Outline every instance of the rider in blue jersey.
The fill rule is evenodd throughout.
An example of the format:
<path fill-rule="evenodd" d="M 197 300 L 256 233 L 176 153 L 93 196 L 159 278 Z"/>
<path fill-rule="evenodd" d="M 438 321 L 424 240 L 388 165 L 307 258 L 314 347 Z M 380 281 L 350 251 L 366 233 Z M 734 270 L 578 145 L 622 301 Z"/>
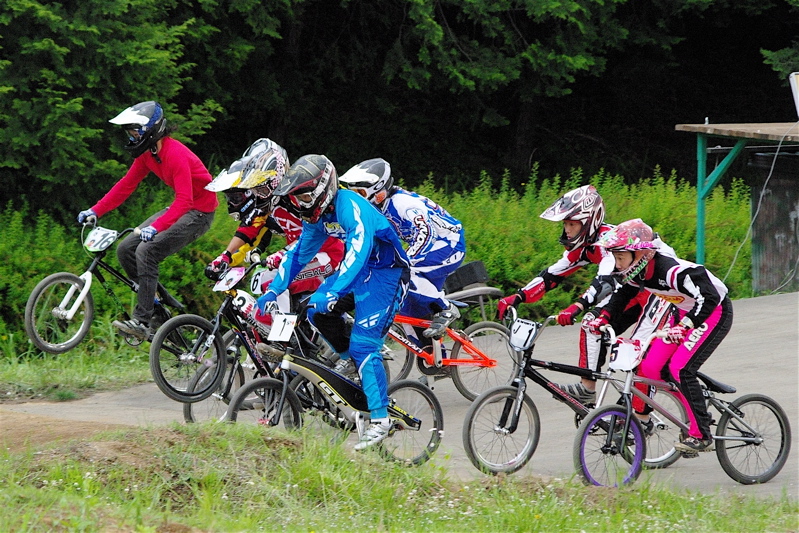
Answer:
<path fill-rule="evenodd" d="M 451 322 L 460 316 L 457 308 L 446 299 L 443 287 L 447 276 L 459 267 L 464 258 L 466 246 L 463 225 L 438 204 L 419 194 L 394 186 L 389 163 L 380 157 L 364 161 L 353 167 L 339 178 L 343 185 L 362 196 L 378 208 L 396 229 L 400 237 L 408 246 L 406 251 L 411 263 L 411 284 L 408 296 L 400 312 L 404 315 L 419 318 L 424 318 L 434 314 L 431 326 L 422 333 L 426 337 L 440 337 Z"/>
<path fill-rule="evenodd" d="M 410 275 L 408 258 L 393 227 L 371 204 L 357 194 L 347 190 L 339 190 L 336 169 L 326 156 L 311 154 L 299 158 L 286 174 L 275 195 L 288 197 L 303 218 L 303 230 L 295 246 L 287 252 L 268 291 L 257 300 L 262 312 L 270 311 L 278 295 L 285 290 L 289 282 L 315 255 L 329 236 L 340 238 L 345 244 L 345 256 L 337 271 L 327 278 L 309 300 L 308 317 L 331 345 L 345 360 L 351 358 L 355 362 L 370 411 L 371 422 L 354 449 L 362 450 L 383 440 L 389 431 L 387 381 L 380 351 L 392 322 L 404 299 Z M 354 322 L 350 335 L 346 334 L 345 317 L 336 305 L 340 298 L 352 293 L 355 303 Z"/>

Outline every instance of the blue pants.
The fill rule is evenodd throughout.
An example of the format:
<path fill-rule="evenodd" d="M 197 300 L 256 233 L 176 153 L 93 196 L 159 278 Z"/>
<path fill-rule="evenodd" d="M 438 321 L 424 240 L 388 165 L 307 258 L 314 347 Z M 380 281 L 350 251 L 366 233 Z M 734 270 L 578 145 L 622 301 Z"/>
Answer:
<path fill-rule="evenodd" d="M 345 330 L 343 316 L 332 313 L 319 313 L 314 309 L 308 308 L 308 318 L 338 353 L 348 352 L 357 365 L 367 402 L 372 418 L 387 418 L 388 397 L 387 392 L 387 380 L 380 351 L 393 320 L 406 294 L 410 274 L 408 269 L 401 267 L 368 271 L 352 288 L 355 302 L 354 323 L 347 343 L 341 336 Z M 327 292 L 339 274 L 334 273 L 323 282 L 318 291 Z"/>

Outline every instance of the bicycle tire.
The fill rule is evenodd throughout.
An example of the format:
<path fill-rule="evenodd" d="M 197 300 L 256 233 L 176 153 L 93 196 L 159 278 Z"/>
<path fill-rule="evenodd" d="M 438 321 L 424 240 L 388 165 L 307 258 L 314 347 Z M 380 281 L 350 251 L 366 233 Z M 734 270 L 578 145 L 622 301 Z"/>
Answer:
<path fill-rule="evenodd" d="M 649 416 L 655 425 L 653 433 L 646 437 L 646 458 L 644 462 L 644 469 L 657 469 L 666 468 L 678 460 L 681 456 L 680 452 L 674 447 L 674 443 L 682 440 L 681 428 L 656 411 L 652 411 Z M 678 397 L 666 390 L 658 390 L 655 395 L 654 400 L 660 404 L 670 413 L 687 425 L 690 423 L 685 407 Z M 662 404 L 669 404 L 668 407 Z"/>
<path fill-rule="evenodd" d="M 788 458 L 791 446 L 791 433 L 789 420 L 780 405 L 770 397 L 759 394 L 747 394 L 733 401 L 728 407 L 734 411 L 764 439 L 760 444 L 737 442 L 733 440 L 715 440 L 717 457 L 722 468 L 731 478 L 742 484 L 766 483 L 780 472 Z M 724 412 L 719 420 L 716 436 L 751 436 L 750 432 L 728 412 Z"/>
<path fill-rule="evenodd" d="M 465 329 L 464 333 L 471 338 L 472 343 L 487 356 L 497 361 L 497 367 L 492 367 L 450 365 L 451 376 L 456 389 L 467 399 L 472 401 L 485 391 L 511 383 L 517 373 L 518 363 L 520 355 L 509 346 L 510 331 L 504 326 L 494 322 L 486 321 L 473 324 Z M 451 359 L 458 359 L 461 355 L 462 345 L 456 342 L 450 355 Z M 463 353 L 464 358 L 472 358 L 467 354 Z"/>
<path fill-rule="evenodd" d="M 502 386 L 486 391 L 474 400 L 466 414 L 462 434 L 464 449 L 468 458 L 477 469 L 486 474 L 507 474 L 516 472 L 525 466 L 536 451 L 540 436 L 540 417 L 534 402 L 528 395 L 524 395 L 516 430 L 510 433 L 500 422 L 506 406 L 511 410 L 517 396 L 518 388 L 511 386 Z"/>
<path fill-rule="evenodd" d="M 290 388 L 286 391 L 285 400 L 283 404 L 280 421 L 275 423 L 274 418 L 275 412 L 280 402 L 280 398 L 283 390 L 283 382 L 277 379 L 268 377 L 261 377 L 245 383 L 232 398 L 225 418 L 231 422 L 253 423 L 271 427 L 281 422 L 287 430 L 296 430 L 302 428 L 302 408 L 299 398 Z"/>
<path fill-rule="evenodd" d="M 197 315 L 185 314 L 171 318 L 159 328 L 152 340 L 149 356 L 150 367 L 155 383 L 166 396 L 178 402 L 191 403 L 206 399 L 218 389 L 225 373 L 226 365 L 218 365 L 214 363 L 220 356 L 225 359 L 226 351 L 222 335 L 216 335 L 211 346 L 205 346 L 213 328 L 211 322 Z M 203 380 L 204 387 L 189 392 L 188 385 L 199 369 L 204 366 L 215 370 L 211 379 Z"/>
<path fill-rule="evenodd" d="M 74 287 L 76 296 L 84 286 L 84 280 L 74 274 L 66 272 L 59 272 L 47 276 L 36 285 L 26 303 L 24 322 L 26 333 L 36 347 L 45 352 L 56 354 L 62 354 L 72 349 L 84 340 L 90 329 L 94 316 L 94 304 L 91 292 L 87 292 L 79 309 L 70 321 L 58 318 L 53 315 L 53 310 L 57 308 L 70 289 Z"/>
<path fill-rule="evenodd" d="M 391 355 L 392 360 L 385 361 L 389 369 L 390 382 L 394 382 L 408 378 L 413 367 L 416 358 L 415 354 L 387 335 L 384 344 L 384 349 Z M 408 339 L 402 324 L 392 323 L 391 330 L 404 339 Z"/>
<path fill-rule="evenodd" d="M 406 379 L 392 383 L 388 386 L 389 406 L 389 415 L 392 426 L 388 437 L 378 444 L 378 450 L 381 456 L 388 460 L 410 466 L 421 465 L 430 459 L 441 443 L 444 427 L 444 419 L 442 407 L 432 390 L 418 381 Z M 419 428 L 410 428 L 401 421 L 401 411 L 419 420 L 421 424 Z"/>
<path fill-rule="evenodd" d="M 640 475 L 646 455 L 646 446 L 642 428 L 636 417 L 628 414 L 625 408 L 618 405 L 607 405 L 591 411 L 583 422 L 575 437 L 573 451 L 574 466 L 579 476 L 586 485 L 616 487 L 633 483 Z M 626 438 L 620 430 L 630 416 L 629 434 Z"/>
<path fill-rule="evenodd" d="M 346 439 L 351 431 L 355 429 L 355 424 L 338 417 L 336 406 L 331 404 L 327 398 L 316 385 L 303 376 L 298 374 L 290 381 L 289 386 L 296 394 L 303 408 L 303 430 L 316 435 L 328 436 L 331 443 L 339 443 Z"/>

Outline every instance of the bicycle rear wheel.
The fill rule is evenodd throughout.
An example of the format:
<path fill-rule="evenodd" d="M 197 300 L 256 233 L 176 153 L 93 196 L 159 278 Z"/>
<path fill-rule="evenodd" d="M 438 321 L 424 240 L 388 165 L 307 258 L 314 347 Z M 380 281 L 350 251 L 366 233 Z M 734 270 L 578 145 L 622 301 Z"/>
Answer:
<path fill-rule="evenodd" d="M 495 322 L 486 321 L 474 324 L 465 329 L 464 333 L 469 336 L 475 347 L 488 357 L 496 360 L 498 366 L 490 367 L 451 365 L 451 374 L 453 382 L 458 391 L 466 398 L 471 401 L 484 392 L 490 389 L 509 384 L 515 376 L 520 355 L 509 346 L 510 333 L 507 328 Z M 456 342 L 450 357 L 454 359 L 471 359 L 471 355 L 466 353 L 462 345 Z"/>
<path fill-rule="evenodd" d="M 723 413 L 719 421 L 716 435 L 731 437 L 756 437 L 763 440 L 754 443 L 732 440 L 715 440 L 716 452 L 720 465 L 729 476 L 736 481 L 743 484 L 765 483 L 778 474 L 783 467 L 789 455 L 791 444 L 791 433 L 789 421 L 784 411 L 776 401 L 764 395 L 758 394 L 749 394 L 734 400 L 728 407 L 741 421 L 728 411 Z"/>
<path fill-rule="evenodd" d="M 59 354 L 67 352 L 79 344 L 89 332 L 94 314 L 94 306 L 92 293 L 88 291 L 71 320 L 64 319 L 64 314 L 73 306 L 76 298 L 85 285 L 83 279 L 71 273 L 59 272 L 48 276 L 38 283 L 32 292 L 26 304 L 24 319 L 26 333 L 37 348 L 48 353 Z M 73 291 L 72 298 L 61 307 L 62 302 L 70 289 Z"/>
<path fill-rule="evenodd" d="M 222 334 L 217 336 L 210 343 L 210 336 L 214 328 L 209 321 L 199 316 L 187 314 L 173 317 L 159 328 L 152 341 L 149 357 L 151 373 L 159 389 L 168 397 L 179 402 L 198 402 L 211 396 L 219 387 L 225 373 L 226 365 L 216 365 L 216 360 L 226 360 L 226 352 Z M 202 367 L 213 369 L 212 375 L 207 379 L 195 382 L 195 389 L 190 391 L 187 385 Z"/>
<path fill-rule="evenodd" d="M 384 458 L 410 466 L 420 465 L 429 460 L 440 445 L 444 429 L 443 411 L 439 402 L 432 390 L 416 380 L 402 380 L 390 384 L 388 388 L 389 404 L 388 410 L 391 421 L 391 428 L 388 437 L 377 445 L 379 452 Z"/>
<path fill-rule="evenodd" d="M 652 411 L 650 415 L 651 419 L 654 424 L 654 432 L 646 437 L 646 458 L 644 462 L 644 468 L 651 469 L 656 469 L 668 467 L 680 458 L 680 452 L 674 448 L 674 443 L 682 440 L 681 428 L 656 411 Z M 658 390 L 654 398 L 664 409 L 687 425 L 689 421 L 685 407 L 678 397 L 666 390 Z"/>
<path fill-rule="evenodd" d="M 646 454 L 645 443 L 642 427 L 635 416 L 630 417 L 629 432 L 625 435 L 623 430 L 628 414 L 623 407 L 616 405 L 606 405 L 589 413 L 575 437 L 573 455 L 575 469 L 585 484 L 612 487 L 616 487 L 634 482 L 640 474 Z"/>
<path fill-rule="evenodd" d="M 540 421 L 537 409 L 532 399 L 525 394 L 515 430 L 508 429 L 518 389 L 511 386 L 502 386 L 485 392 L 476 399 L 467 412 L 462 432 L 463 445 L 467 456 L 475 467 L 482 472 L 489 474 L 512 473 L 518 471 L 528 463 L 537 448 L 540 435 Z"/>
<path fill-rule="evenodd" d="M 232 399 L 227 412 L 226 419 L 232 422 L 250 423 L 268 426 L 275 426 L 282 422 L 285 428 L 290 430 L 302 428 L 302 407 L 296 394 L 290 389 L 286 390 L 285 400 L 280 408 L 280 401 L 283 390 L 283 382 L 274 378 L 264 377 L 252 380 L 240 387 Z M 280 411 L 280 420 L 276 419 L 279 407 Z"/>

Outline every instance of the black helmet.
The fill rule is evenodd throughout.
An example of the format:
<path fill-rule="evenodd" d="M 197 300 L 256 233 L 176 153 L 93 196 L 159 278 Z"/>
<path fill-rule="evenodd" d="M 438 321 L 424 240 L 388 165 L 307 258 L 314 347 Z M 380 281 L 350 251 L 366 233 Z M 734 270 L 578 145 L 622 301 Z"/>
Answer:
<path fill-rule="evenodd" d="M 167 135 L 167 123 L 161 106 L 156 101 L 145 101 L 126 109 L 108 122 L 119 125 L 127 132 L 129 142 L 124 147 L 135 159 L 146 151 L 154 149 L 158 140 Z"/>
<path fill-rule="evenodd" d="M 301 157 L 290 167 L 280 185 L 274 192 L 274 196 L 287 196 L 302 218 L 312 224 L 318 222 L 321 217 L 332 203 L 337 192 L 338 182 L 336 171 L 331 161 L 325 155 L 309 154 Z"/>

